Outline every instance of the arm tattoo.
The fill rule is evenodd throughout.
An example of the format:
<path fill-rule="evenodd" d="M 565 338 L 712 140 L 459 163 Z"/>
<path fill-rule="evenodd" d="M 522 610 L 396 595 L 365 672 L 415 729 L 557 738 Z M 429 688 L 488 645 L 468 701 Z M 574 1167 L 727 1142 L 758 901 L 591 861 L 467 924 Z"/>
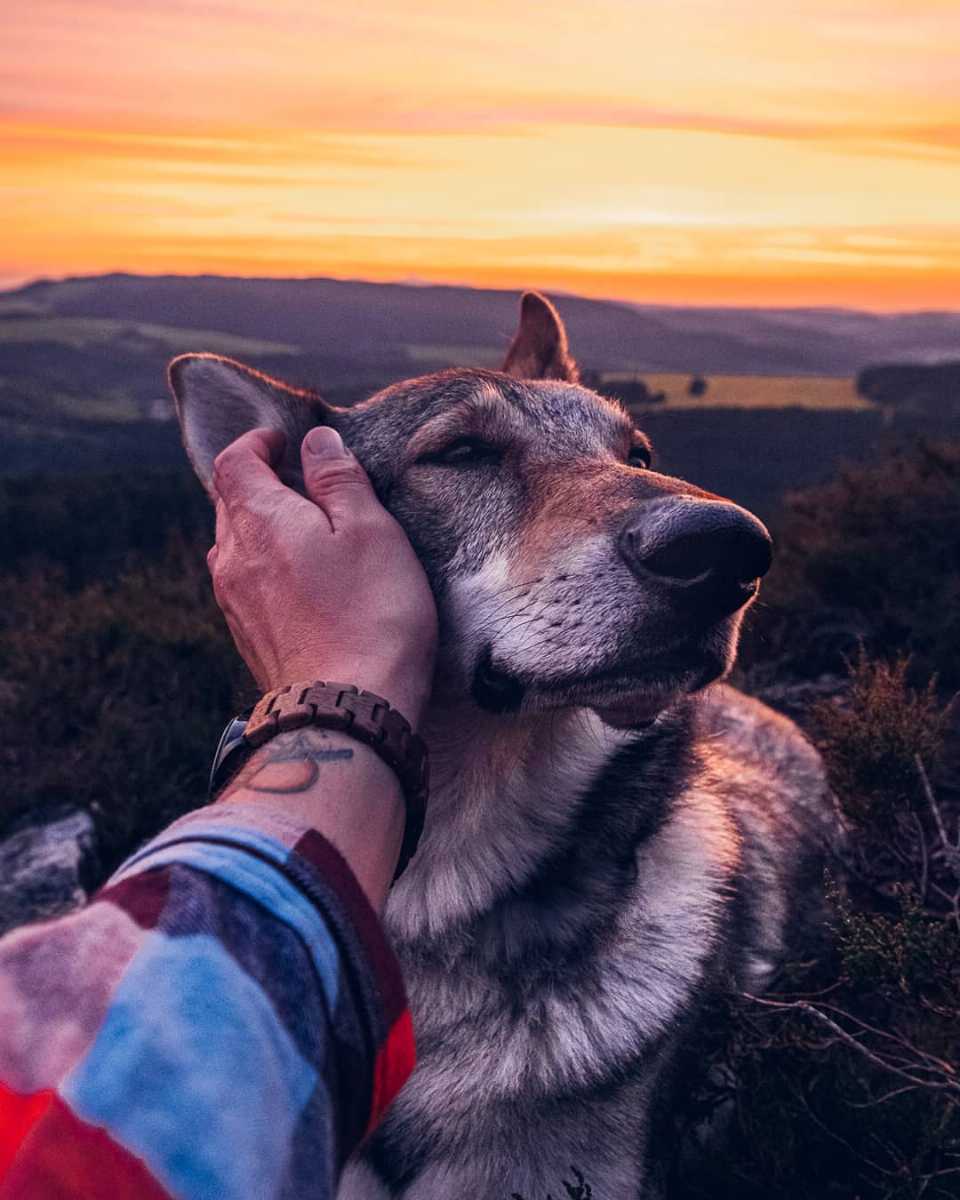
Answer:
<path fill-rule="evenodd" d="M 295 794 L 309 791 L 317 781 L 322 763 L 352 760 L 354 753 L 349 747 L 330 746 L 329 738 L 325 731 L 307 728 L 274 737 L 258 750 L 221 794 L 219 799 L 225 799 L 241 790 L 270 794 Z"/>

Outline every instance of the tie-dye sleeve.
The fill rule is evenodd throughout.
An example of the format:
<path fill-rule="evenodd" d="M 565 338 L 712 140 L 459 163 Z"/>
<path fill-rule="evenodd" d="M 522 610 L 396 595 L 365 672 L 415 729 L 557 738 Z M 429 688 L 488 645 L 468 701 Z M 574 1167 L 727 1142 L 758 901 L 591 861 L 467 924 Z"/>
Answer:
<path fill-rule="evenodd" d="M 253 805 L 217 805 L 180 820 L 127 862 L 85 910 L 71 916 L 14 932 L 0 942 L 0 1200 L 76 1200 L 109 1196 L 113 1200 L 241 1200 L 332 1196 L 342 1162 L 378 1119 L 414 1065 L 412 1029 L 399 969 L 375 915 L 343 859 L 320 834 L 270 817 Z"/>

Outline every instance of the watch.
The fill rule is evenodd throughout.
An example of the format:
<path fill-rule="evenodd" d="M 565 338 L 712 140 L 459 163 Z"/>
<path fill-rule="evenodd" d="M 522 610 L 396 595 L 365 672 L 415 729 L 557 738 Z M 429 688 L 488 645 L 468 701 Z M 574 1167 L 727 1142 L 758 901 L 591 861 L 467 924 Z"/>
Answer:
<path fill-rule="evenodd" d="M 208 784 L 208 797 L 211 802 L 236 773 L 252 752 L 252 748 L 244 739 L 244 733 L 252 708 L 229 721 L 222 732 L 212 763 Z"/>
<path fill-rule="evenodd" d="M 428 757 L 426 745 L 409 724 L 384 698 L 350 685 L 322 682 L 289 685 L 266 693 L 252 711 L 231 720 L 222 733 L 211 769 L 209 791 L 211 801 L 256 749 L 278 733 L 310 726 L 340 731 L 370 747 L 398 775 L 406 806 L 406 825 L 394 881 L 413 857 L 423 829 L 428 793 Z"/>

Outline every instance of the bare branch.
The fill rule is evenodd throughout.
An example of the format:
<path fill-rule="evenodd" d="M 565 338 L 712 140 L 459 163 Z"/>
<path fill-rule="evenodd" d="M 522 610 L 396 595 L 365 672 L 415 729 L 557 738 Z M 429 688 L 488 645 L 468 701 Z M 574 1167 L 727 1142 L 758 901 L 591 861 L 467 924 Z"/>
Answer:
<path fill-rule="evenodd" d="M 901 1078 L 914 1087 L 951 1093 L 960 1098 L 960 1082 L 956 1078 L 953 1068 L 919 1051 L 915 1051 L 919 1057 L 915 1060 L 901 1059 L 907 1065 L 901 1066 L 893 1059 L 883 1057 L 859 1040 L 855 1034 L 846 1030 L 826 1013 L 805 1001 L 782 1002 L 758 997 L 748 993 L 739 993 L 747 1000 L 773 1010 L 802 1012 L 831 1030 L 835 1037 L 869 1061 L 878 1068 Z M 892 1038 L 904 1046 L 908 1046 L 900 1039 Z M 842 1014 L 852 1020 L 857 1020 L 849 1014 Z M 864 1027 L 860 1032 L 865 1033 L 870 1027 Z M 929 1073 L 922 1076 L 918 1072 Z M 894 1035 L 884 1034 L 890 1038 Z"/>
<path fill-rule="evenodd" d="M 934 818 L 946 862 L 952 873 L 960 880 L 960 844 L 952 842 L 949 838 L 940 808 L 935 796 L 926 770 L 920 755 L 916 754 L 914 759 L 920 778 L 923 791 Z"/>
<path fill-rule="evenodd" d="M 919 899 L 921 904 L 925 904 L 927 895 L 929 875 L 929 853 L 924 828 L 919 816 L 913 811 L 911 815 L 916 831 L 921 860 Z"/>

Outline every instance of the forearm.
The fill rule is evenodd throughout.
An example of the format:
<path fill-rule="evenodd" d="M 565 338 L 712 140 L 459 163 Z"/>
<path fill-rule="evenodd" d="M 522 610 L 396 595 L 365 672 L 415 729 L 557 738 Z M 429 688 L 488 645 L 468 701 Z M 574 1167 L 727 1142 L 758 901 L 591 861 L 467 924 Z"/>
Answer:
<path fill-rule="evenodd" d="M 312 827 L 334 844 L 350 865 L 374 910 L 381 912 L 396 866 L 405 820 L 404 800 L 396 775 L 369 747 L 339 732 L 310 728 L 275 735 L 253 755 L 218 798 L 218 803 L 265 805 L 271 812 Z"/>
<path fill-rule="evenodd" d="M 39 1200 L 55 1194 L 77 1196 L 196 1197 L 210 1195 L 331 1195 L 338 1167 L 382 1112 L 413 1066 L 413 1041 L 400 973 L 375 916 L 346 863 L 316 826 L 333 825 L 347 844 L 362 841 L 362 812 L 344 807 L 352 795 L 393 802 L 399 829 L 399 789 L 380 773 L 379 759 L 356 768 L 364 748 L 312 730 L 322 749 L 352 749 L 354 756 L 315 760 L 316 750 L 295 753 L 259 780 L 275 789 L 283 772 L 299 771 L 305 781 L 329 767 L 330 789 L 313 803 L 316 781 L 288 794 L 235 787 L 232 800 L 190 813 L 134 854 L 86 910 L 55 922 L 14 932 L 0 943 L 0 1200 Z M 389 878 L 400 833 L 373 855 Z M 271 761 L 261 753 L 245 773 L 254 775 Z M 307 1140 L 297 1134 L 307 1124 L 317 1133 Z"/>

